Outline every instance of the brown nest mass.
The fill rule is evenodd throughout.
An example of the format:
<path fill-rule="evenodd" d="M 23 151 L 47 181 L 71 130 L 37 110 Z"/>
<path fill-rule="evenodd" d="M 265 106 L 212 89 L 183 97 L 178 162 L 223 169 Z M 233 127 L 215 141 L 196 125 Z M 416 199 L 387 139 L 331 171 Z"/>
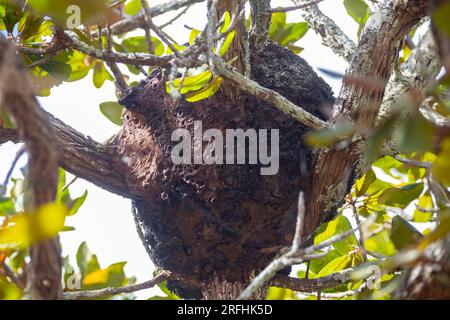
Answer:
<path fill-rule="evenodd" d="M 183 297 L 198 298 L 205 289 L 195 284 L 208 283 L 218 278 L 229 283 L 245 283 L 250 276 L 264 267 L 291 241 L 295 225 L 298 191 L 308 190 L 310 183 L 311 150 L 305 145 L 302 138 L 308 128 L 268 104 L 243 94 L 232 102 L 220 91 L 210 98 L 195 103 L 181 102 L 173 112 L 169 111 L 173 103 L 165 90 L 165 80 L 161 73 L 155 73 L 132 90 L 121 102 L 126 108 L 123 128 L 119 135 L 115 152 L 118 170 L 125 172 L 127 183 L 134 196 L 138 229 L 155 265 L 173 271 L 183 279 L 182 283 L 171 283 L 174 290 Z M 171 150 L 178 142 L 171 142 L 172 132 L 177 128 L 186 128 L 193 134 L 193 123 L 198 120 L 202 121 L 203 130 L 215 128 L 223 132 L 227 129 L 279 129 L 279 172 L 274 175 L 260 175 L 261 164 L 175 165 L 171 159 Z M 302 58 L 275 44 L 269 44 L 262 52 L 251 52 L 251 77 L 263 86 L 276 91 L 314 115 L 323 118 L 321 114 L 322 107 L 333 104 L 333 96 L 330 88 Z M 204 147 L 213 141 L 204 141 Z"/>

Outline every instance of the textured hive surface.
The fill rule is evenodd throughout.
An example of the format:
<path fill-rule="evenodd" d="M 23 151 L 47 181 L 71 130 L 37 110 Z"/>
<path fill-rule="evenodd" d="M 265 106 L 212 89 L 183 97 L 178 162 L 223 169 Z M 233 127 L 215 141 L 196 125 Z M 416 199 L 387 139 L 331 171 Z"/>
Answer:
<path fill-rule="evenodd" d="M 137 212 L 136 218 L 139 230 L 154 262 L 158 266 L 172 270 L 193 281 L 207 281 L 215 275 L 232 282 L 242 282 L 253 272 L 260 270 L 285 246 L 291 241 L 295 224 L 298 192 L 310 186 L 309 170 L 311 163 L 311 152 L 301 139 L 308 129 L 275 108 L 252 97 L 242 94 L 236 102 L 230 102 L 220 91 L 210 98 L 194 103 L 182 102 L 170 113 L 172 99 L 165 93 L 165 76 L 160 72 L 155 72 L 152 76 L 133 89 L 131 93 L 120 102 L 128 109 L 124 116 L 124 127 L 119 135 L 116 150 L 116 169 L 125 171 L 128 185 L 134 195 Z M 193 134 L 193 121 L 202 121 L 203 131 L 213 128 L 223 131 L 227 129 L 279 129 L 279 172 L 275 175 L 260 175 L 260 164 L 250 165 L 174 165 L 171 159 L 171 149 L 178 143 L 170 141 L 173 129 L 186 128 Z M 321 111 L 334 102 L 330 88 L 311 68 L 303 59 L 276 45 L 270 44 L 264 51 L 251 53 L 252 78 L 264 86 L 274 90 L 315 115 L 323 118 Z M 178 293 L 186 296 L 195 297 L 198 292 L 194 289 L 183 292 L 178 285 Z M 204 141 L 203 148 L 215 141 Z"/>

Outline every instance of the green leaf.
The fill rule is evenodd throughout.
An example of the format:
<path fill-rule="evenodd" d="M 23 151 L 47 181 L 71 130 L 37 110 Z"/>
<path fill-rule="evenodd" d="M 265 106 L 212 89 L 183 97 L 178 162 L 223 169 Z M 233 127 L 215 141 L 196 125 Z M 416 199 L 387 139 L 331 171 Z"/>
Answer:
<path fill-rule="evenodd" d="M 201 31 L 196 29 L 192 29 L 189 37 L 189 44 L 192 45 L 197 37 L 198 36 L 201 34 Z"/>
<path fill-rule="evenodd" d="M 125 5 L 125 13 L 129 15 L 134 15 L 138 14 L 141 10 L 142 9 L 142 5 L 141 0 L 129 0 Z"/>
<path fill-rule="evenodd" d="M 47 63 L 39 65 L 39 68 L 44 70 L 51 76 L 58 81 L 64 81 L 70 78 L 72 70 L 71 66 L 67 63 L 70 61 L 70 55 L 68 51 L 64 51 L 59 54 L 53 58 L 49 59 Z M 40 59 L 40 57 L 32 57 L 33 61 L 36 61 Z"/>
<path fill-rule="evenodd" d="M 356 192 L 356 196 L 359 197 L 364 195 L 372 183 L 376 181 L 377 178 L 373 169 L 370 169 L 362 178 L 358 179 L 358 180 L 355 185 Z"/>
<path fill-rule="evenodd" d="M 193 76 L 188 76 L 184 78 L 182 89 L 181 87 L 180 93 L 183 94 L 193 91 L 199 90 L 207 85 L 212 76 L 211 70 L 208 70 Z M 173 81 L 173 85 L 176 90 L 180 87 L 181 79 L 182 78 L 178 78 Z M 170 86 L 170 82 L 166 82 L 166 90 L 169 94 L 171 91 Z"/>
<path fill-rule="evenodd" d="M 92 63 L 92 59 L 87 56 L 84 54 L 77 51 L 74 51 L 68 62 L 71 68 L 71 73 L 69 79 L 66 81 L 71 82 L 72 82 L 80 80 L 87 76 L 87 75 L 94 64 Z"/>
<path fill-rule="evenodd" d="M 92 258 L 92 254 L 89 249 L 86 243 L 87 242 L 82 242 L 79 247 L 76 254 L 76 259 L 78 267 L 83 278 L 87 271 L 88 263 L 90 262 Z"/>
<path fill-rule="evenodd" d="M 379 196 L 378 201 L 381 205 L 382 204 L 389 206 L 398 207 L 403 209 L 407 207 L 411 202 L 419 197 L 422 192 L 424 187 L 423 183 L 414 183 L 416 184 L 411 184 L 403 186 L 399 188 L 395 187 L 391 187 L 383 191 L 381 195 Z"/>
<path fill-rule="evenodd" d="M 296 293 L 289 289 L 280 288 L 276 287 L 270 287 L 267 294 L 266 299 L 267 300 L 298 300 Z"/>
<path fill-rule="evenodd" d="M 354 133 L 354 125 L 351 123 L 346 121 L 344 122 L 342 121 L 337 123 L 331 128 L 322 129 L 311 131 L 305 134 L 304 138 L 306 143 L 312 147 L 330 147 L 335 144 L 341 140 L 346 138 L 350 136 Z"/>
<path fill-rule="evenodd" d="M 184 50 L 188 47 L 181 45 L 179 45 L 175 43 L 172 43 L 172 46 L 179 52 L 185 51 Z M 166 51 L 167 54 L 174 54 L 174 53 L 170 47 L 168 47 Z"/>
<path fill-rule="evenodd" d="M 450 26 L 449 22 L 450 12 L 450 3 L 444 1 L 443 3 L 436 8 L 432 15 L 432 21 L 435 27 L 441 31 L 442 31 L 447 34 L 448 37 L 450 37 Z"/>
<path fill-rule="evenodd" d="M 330 262 L 335 259 L 342 256 L 342 255 L 335 250 L 330 250 L 330 252 L 325 256 L 319 259 L 314 259 L 310 261 L 309 278 L 314 278 L 320 271 L 322 269 Z M 311 271 L 313 275 L 312 277 L 311 275 Z"/>
<path fill-rule="evenodd" d="M 433 201 L 432 197 L 429 191 L 428 191 L 422 195 L 419 199 L 418 204 L 419 207 L 426 210 L 430 210 L 434 208 Z M 428 222 L 433 216 L 433 212 L 424 212 L 416 208 L 414 212 L 414 221 L 417 222 Z"/>
<path fill-rule="evenodd" d="M 117 50 L 120 51 L 131 52 L 131 53 L 138 52 L 144 52 L 148 53 L 147 40 L 145 36 L 132 36 L 134 37 L 129 37 L 125 39 L 121 42 L 121 50 Z M 158 38 L 152 37 L 152 41 L 154 52 L 154 54 L 159 56 L 164 54 L 165 48 L 162 42 Z M 117 45 L 114 47 L 117 49 Z"/>
<path fill-rule="evenodd" d="M 298 47 L 292 47 L 293 44 L 304 36 L 308 30 L 308 25 L 306 22 L 292 23 L 286 23 L 286 12 L 278 12 L 272 14 L 271 23 L 269 33 L 269 38 L 273 41 L 277 42 L 281 45 L 289 48 L 293 48 L 298 51 Z"/>
<path fill-rule="evenodd" d="M 67 11 L 68 7 L 72 5 L 76 5 L 80 8 L 81 14 L 81 23 L 101 23 L 105 17 L 109 12 L 106 6 L 106 1 L 100 0 L 60 0 L 56 1 L 52 0 L 28 0 L 28 4 L 35 14 L 51 17 L 55 22 L 61 26 L 66 26 L 67 19 L 69 18 Z M 102 17 L 102 21 L 96 19 L 92 22 L 93 17 L 97 18 Z"/>
<path fill-rule="evenodd" d="M 222 78 L 217 76 L 208 84 L 200 90 L 190 93 L 187 94 L 185 99 L 189 102 L 196 102 L 210 97 L 216 93 L 220 87 L 220 86 L 222 82 Z"/>
<path fill-rule="evenodd" d="M 166 293 L 166 296 L 165 297 L 157 296 L 152 297 L 147 300 L 180 300 L 180 298 L 171 292 L 167 287 L 167 281 L 161 282 L 163 283 L 158 284 L 158 286 L 165 295 Z"/>
<path fill-rule="evenodd" d="M 392 220 L 391 237 L 392 241 L 397 249 L 401 250 L 411 245 L 416 244 L 423 239 L 423 235 L 419 231 L 403 218 L 399 216 L 395 216 Z"/>
<path fill-rule="evenodd" d="M 119 104 L 116 102 L 105 102 L 100 104 L 100 109 L 103 115 L 115 124 L 120 126 L 123 125 L 122 117 L 123 107 Z"/>
<path fill-rule="evenodd" d="M 0 276 L 0 300 L 20 300 L 22 296 L 22 291 L 15 285 L 7 280 L 7 278 L 1 275 Z"/>
<path fill-rule="evenodd" d="M 234 39 L 235 35 L 235 31 L 234 30 L 228 34 L 225 39 L 225 40 L 220 48 L 219 53 L 219 54 L 222 58 L 228 50 L 232 43 Z"/>
<path fill-rule="evenodd" d="M 373 252 L 374 252 L 388 256 L 395 254 L 396 250 L 389 236 L 388 230 L 384 230 L 369 238 L 365 240 L 365 244 L 366 250 Z"/>
<path fill-rule="evenodd" d="M 341 234 L 351 229 L 352 229 L 351 225 L 348 219 L 344 215 L 339 215 L 338 217 L 324 225 L 321 226 L 317 232 L 317 234 L 314 239 L 314 244 L 316 245 L 336 235 Z M 356 245 L 357 247 L 357 242 L 356 238 L 353 233 L 352 235 L 340 241 L 333 244 L 333 246 L 339 254 L 344 255 L 353 250 Z"/>
<path fill-rule="evenodd" d="M 0 31 L 2 31 L 6 30 L 6 26 L 4 20 L 6 12 L 6 8 L 5 4 L 0 4 Z"/>
<path fill-rule="evenodd" d="M 14 204 L 11 198 L 6 198 L 0 197 L 0 216 L 7 216 L 14 215 L 16 212 Z"/>
<path fill-rule="evenodd" d="M 3 108 L 0 104 L 0 126 L 6 129 L 16 129 L 16 126 L 11 119 L 11 118 L 5 108 Z"/>
<path fill-rule="evenodd" d="M 107 69 L 105 67 L 104 63 L 101 61 L 97 61 L 94 66 L 93 79 L 94 86 L 98 89 L 102 87 L 106 80 L 108 80 L 113 81 L 114 79 Z"/>
<path fill-rule="evenodd" d="M 348 14 L 352 17 L 359 26 L 358 35 L 359 35 L 362 29 L 370 16 L 371 12 L 370 9 L 366 3 L 362 0 L 344 0 L 344 5 L 346 9 Z"/>
<path fill-rule="evenodd" d="M 285 46 L 286 46 L 291 43 L 293 43 L 297 41 L 305 35 L 308 30 L 308 23 L 304 22 L 302 22 L 298 23 L 288 24 L 288 27 L 278 36 L 280 40 L 279 41 L 280 45 Z"/>
<path fill-rule="evenodd" d="M 66 215 L 71 216 L 72 216 L 76 214 L 81 206 L 82 206 L 86 199 L 88 194 L 88 193 L 87 189 L 83 194 L 83 195 L 71 201 L 69 208 L 69 213 Z"/>
<path fill-rule="evenodd" d="M 394 131 L 394 136 L 398 144 L 399 148 L 402 152 L 407 154 L 409 153 L 421 151 L 427 151 L 433 145 L 433 141 L 434 131 L 432 126 L 430 122 L 425 119 L 422 115 L 418 114 L 411 114 L 407 120 L 402 122 L 400 126 Z"/>
<path fill-rule="evenodd" d="M 21 9 L 17 6 L 13 4 L 9 3 L 5 3 L 7 4 L 4 4 L 4 8 L 2 14 L 1 12 L 2 16 L 3 23 L 7 32 L 9 33 L 13 33 L 15 26 L 20 20 L 22 17 L 23 13 Z"/>
<path fill-rule="evenodd" d="M 449 162 L 450 156 L 450 138 L 445 138 L 442 142 L 440 147 L 440 151 L 436 160 L 433 165 L 432 172 L 434 177 L 448 185 L 450 185 L 450 160 Z"/>
<path fill-rule="evenodd" d="M 352 261 L 352 256 L 350 255 L 344 255 L 339 257 L 338 257 L 329 262 L 325 267 L 323 267 L 317 275 L 318 278 L 323 277 L 344 269 L 348 267 Z"/>
<path fill-rule="evenodd" d="M 26 14 L 20 21 L 19 23 L 18 30 L 19 36 L 22 41 L 25 41 L 33 37 L 34 39 L 38 33 L 40 29 L 42 24 L 44 23 L 44 19 L 40 18 L 41 17 L 36 17 L 30 14 Z"/>

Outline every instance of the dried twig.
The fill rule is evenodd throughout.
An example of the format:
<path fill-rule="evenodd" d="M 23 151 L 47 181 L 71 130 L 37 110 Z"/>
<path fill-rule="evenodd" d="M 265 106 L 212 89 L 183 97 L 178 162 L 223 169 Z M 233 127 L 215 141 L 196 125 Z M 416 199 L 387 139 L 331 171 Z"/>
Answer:
<path fill-rule="evenodd" d="M 393 73 L 386 88 L 386 91 L 377 121 L 377 123 L 389 118 L 393 114 L 402 108 L 405 97 L 411 99 L 411 97 L 408 93 L 414 91 L 414 97 L 421 95 L 424 97 L 426 92 L 436 83 L 436 78 L 442 66 L 439 56 L 438 49 L 434 43 L 431 28 L 420 40 L 415 49 L 413 50 L 404 64 L 400 66 L 398 72 Z M 425 107 L 421 107 L 420 111 L 426 118 L 428 115 L 431 120 L 435 119 L 434 114 L 430 114 Z"/>
<path fill-rule="evenodd" d="M 17 164 L 19 160 L 25 152 L 26 151 L 24 147 L 21 147 L 17 152 L 15 157 L 6 176 L 3 184 L 4 190 L 0 190 L 0 196 L 1 196 L 5 195 L 1 192 L 3 191 L 6 192 L 7 187 L 8 183 Z"/>
<path fill-rule="evenodd" d="M 288 12 L 306 8 L 313 5 L 316 5 L 324 1 L 325 0 L 315 0 L 307 3 L 302 4 L 294 6 L 284 7 L 272 8 L 266 11 L 266 12 L 270 13 L 283 12 Z"/>
<path fill-rule="evenodd" d="M 116 35 L 126 33 L 140 28 L 145 27 L 145 21 L 143 15 L 139 15 L 124 19 L 116 23 L 111 26 L 111 30 L 112 34 Z M 173 0 L 151 7 L 149 10 L 150 16 L 155 17 L 171 11 L 177 10 L 184 7 L 193 5 L 193 4 L 202 2 L 205 0 Z"/>
<path fill-rule="evenodd" d="M 416 167 L 420 168 L 429 169 L 433 166 L 432 165 L 430 162 L 424 162 L 411 159 L 404 158 L 398 155 L 394 155 L 393 157 L 398 161 L 402 163 L 407 165 Z"/>
<path fill-rule="evenodd" d="M 141 3 L 143 15 L 145 23 L 145 27 L 143 28 L 145 32 L 147 45 L 148 50 L 150 54 L 154 54 L 154 48 L 151 35 L 150 28 L 151 30 L 151 26 L 150 24 L 152 20 L 149 6 L 147 0 L 141 0 Z"/>
<path fill-rule="evenodd" d="M 120 53 L 104 51 L 94 48 L 81 41 L 78 37 L 73 31 L 67 30 L 64 34 L 69 38 L 72 43 L 73 48 L 88 55 L 104 61 L 111 61 L 128 64 L 134 65 L 163 66 L 168 66 L 172 58 L 172 55 L 162 56 L 161 57 L 154 55 L 150 54 L 138 53 Z"/>
<path fill-rule="evenodd" d="M 308 23 L 322 38 L 323 44 L 333 50 L 334 53 L 344 58 L 348 62 L 350 62 L 356 49 L 356 44 L 338 27 L 334 21 L 323 13 L 319 8 L 317 4 L 311 4 L 310 1 L 292 0 L 298 6 L 308 5 L 302 8 L 302 16 Z"/>
<path fill-rule="evenodd" d="M 139 284 L 122 287 L 110 287 L 102 289 L 96 290 L 81 291 L 65 292 L 63 295 L 64 299 L 71 300 L 87 298 L 88 299 L 93 299 L 111 295 L 115 295 L 127 293 L 131 293 L 142 290 L 151 288 L 162 282 L 163 282 L 171 278 L 172 274 L 170 271 L 162 271 L 152 279 L 148 281 Z"/>
<path fill-rule="evenodd" d="M 128 85 L 125 79 L 116 62 L 109 60 L 106 63 L 113 74 L 115 81 L 116 89 L 119 97 L 123 97 L 128 91 Z M 107 35 L 106 33 L 107 41 L 107 51 L 111 53 L 112 51 L 112 45 L 113 41 L 112 39 L 112 35 L 109 28 L 107 28 Z"/>

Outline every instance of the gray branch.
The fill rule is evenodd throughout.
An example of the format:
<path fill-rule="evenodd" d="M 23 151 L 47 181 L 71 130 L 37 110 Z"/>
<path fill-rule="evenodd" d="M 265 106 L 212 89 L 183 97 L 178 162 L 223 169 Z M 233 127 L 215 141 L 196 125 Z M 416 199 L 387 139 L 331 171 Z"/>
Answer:
<path fill-rule="evenodd" d="M 439 56 L 438 49 L 434 42 L 431 28 L 419 41 L 418 45 L 411 53 L 404 64 L 400 66 L 399 70 L 393 73 L 387 86 L 386 91 L 380 111 L 379 121 L 386 119 L 400 108 L 403 100 L 408 97 L 409 90 L 423 95 L 436 84 L 436 79 L 442 66 Z"/>
<path fill-rule="evenodd" d="M 142 290 L 151 288 L 162 282 L 163 282 L 171 278 L 171 272 L 167 271 L 162 271 L 156 276 L 152 279 L 143 283 L 139 284 L 122 287 L 112 287 L 96 290 L 79 291 L 69 292 L 65 292 L 62 297 L 67 300 L 72 300 L 84 298 L 93 299 L 102 297 L 106 296 L 122 294 L 127 293 L 131 293 Z"/>
<path fill-rule="evenodd" d="M 265 43 L 268 38 L 270 26 L 271 18 L 271 14 L 269 13 L 270 7 L 270 0 L 250 0 L 251 24 L 249 34 L 249 39 L 250 41 L 256 49 L 262 49 Z"/>
<path fill-rule="evenodd" d="M 111 26 L 111 34 L 117 35 L 129 32 L 146 26 L 145 16 L 141 14 L 139 15 L 124 19 L 116 23 Z M 165 13 L 179 9 L 197 3 L 203 2 L 205 0 L 173 0 L 150 8 L 148 12 L 152 17 L 156 17 Z"/>
<path fill-rule="evenodd" d="M 263 87 L 254 81 L 233 70 L 226 66 L 222 59 L 216 56 L 214 56 L 215 71 L 226 79 L 231 81 L 243 91 L 271 104 L 275 107 L 298 121 L 311 128 L 318 129 L 328 127 L 327 123 L 311 114 L 304 109 L 294 104 L 278 93 L 272 90 Z"/>
<path fill-rule="evenodd" d="M 341 29 L 334 21 L 323 13 L 319 8 L 317 4 L 312 4 L 302 8 L 302 16 L 308 23 L 322 38 L 322 43 L 331 49 L 334 53 L 343 58 L 348 62 L 350 62 L 356 49 L 356 45 Z M 297 6 L 306 5 L 312 1 L 307 1 L 295 0 L 293 1 Z"/>

